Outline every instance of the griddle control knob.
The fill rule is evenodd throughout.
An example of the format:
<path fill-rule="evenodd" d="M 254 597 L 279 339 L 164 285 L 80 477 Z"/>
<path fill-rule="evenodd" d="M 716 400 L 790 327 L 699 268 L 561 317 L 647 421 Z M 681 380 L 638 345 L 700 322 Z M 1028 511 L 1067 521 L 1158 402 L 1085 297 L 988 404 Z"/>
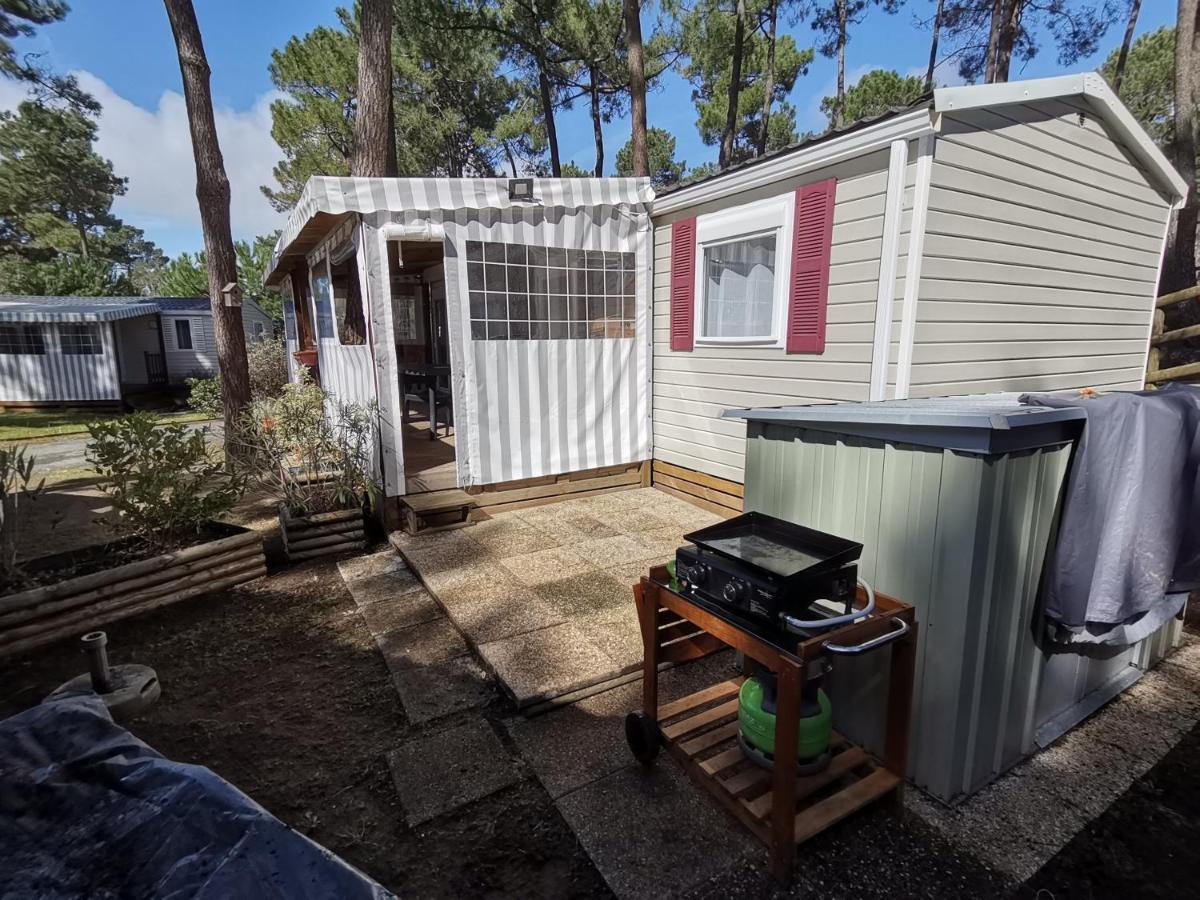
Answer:
<path fill-rule="evenodd" d="M 745 582 L 739 579 L 733 578 L 726 583 L 722 592 L 724 600 L 728 603 L 733 604 L 740 604 L 743 600 L 746 594 L 747 586 Z"/>
<path fill-rule="evenodd" d="M 708 566 L 703 563 L 695 563 L 685 567 L 682 573 L 683 579 L 693 587 L 700 587 L 704 585 L 707 580 L 708 572 Z"/>

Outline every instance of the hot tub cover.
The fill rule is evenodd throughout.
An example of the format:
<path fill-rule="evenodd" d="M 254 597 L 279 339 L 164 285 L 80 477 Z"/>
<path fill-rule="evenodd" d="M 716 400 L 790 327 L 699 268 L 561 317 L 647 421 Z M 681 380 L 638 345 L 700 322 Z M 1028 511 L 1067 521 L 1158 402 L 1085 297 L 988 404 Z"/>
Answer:
<path fill-rule="evenodd" d="M 387 898 L 394 896 L 321 846 L 283 824 L 247 796 L 204 767 L 170 761 L 112 721 L 102 701 L 90 696 L 42 704 L 0 723 L 0 896 L 10 897 Z"/>

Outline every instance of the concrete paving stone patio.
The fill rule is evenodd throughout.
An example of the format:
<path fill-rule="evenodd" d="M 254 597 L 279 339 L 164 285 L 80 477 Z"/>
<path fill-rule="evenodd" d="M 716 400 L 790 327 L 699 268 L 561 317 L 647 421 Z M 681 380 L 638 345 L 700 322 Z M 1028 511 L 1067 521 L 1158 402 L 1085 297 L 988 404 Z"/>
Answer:
<path fill-rule="evenodd" d="M 536 717 L 515 716 L 506 720 L 505 724 L 524 756 L 551 797 L 558 798 L 628 765 L 632 759 L 624 737 L 624 715 L 642 708 L 642 684 L 639 679 Z M 666 670 L 660 676 L 660 702 L 668 702 L 735 675 L 732 653 L 726 652 Z"/>
<path fill-rule="evenodd" d="M 596 569 L 617 562 L 646 560 L 660 555 L 657 549 L 648 545 L 633 534 L 622 534 L 614 537 L 583 541 L 571 546 L 571 551 L 586 560 Z"/>
<path fill-rule="evenodd" d="M 634 763 L 558 799 L 557 806 L 617 898 L 675 897 L 730 869 L 749 856 L 763 854 L 743 828 L 716 807 L 686 777 L 672 759 L 663 754 L 651 769 Z"/>
<path fill-rule="evenodd" d="M 435 734 L 423 736 L 407 743 L 388 755 L 389 767 L 409 825 L 413 827 L 516 783 L 520 777 L 519 768 L 485 719 L 478 718 Z"/>
<path fill-rule="evenodd" d="M 439 593 L 439 598 L 454 622 L 476 645 L 563 623 L 566 619 L 563 614 L 541 598 L 532 590 L 502 570 L 498 573 L 482 571 L 461 580 Z"/>
<path fill-rule="evenodd" d="M 597 567 L 568 548 L 551 548 L 499 560 L 500 564 L 522 583 L 531 587 L 593 570 Z"/>
<path fill-rule="evenodd" d="M 460 633 L 449 619 L 443 617 L 432 621 L 377 636 L 377 640 L 389 669 L 393 672 L 419 666 L 427 666 L 467 654 L 468 648 Z"/>
<path fill-rule="evenodd" d="M 493 682 L 477 660 L 472 655 L 465 655 L 429 665 L 398 668 L 392 671 L 392 681 L 399 695 L 407 717 L 412 724 L 420 724 L 458 712 L 483 706 L 495 699 Z"/>
<path fill-rule="evenodd" d="M 491 668 L 520 707 L 547 700 L 616 676 L 619 672 L 616 663 L 572 624 L 563 624 L 479 645 L 478 650 L 487 665 Z"/>
<path fill-rule="evenodd" d="M 594 623 L 615 617 L 616 611 L 627 608 L 633 614 L 635 610 L 632 594 L 628 587 L 606 572 L 600 571 L 579 575 L 539 585 L 532 589 L 534 593 L 556 609 L 567 620 L 581 624 L 589 633 Z"/>
<path fill-rule="evenodd" d="M 623 674 L 641 669 L 644 659 L 644 649 L 638 620 L 632 602 L 624 613 L 616 612 L 613 619 L 599 623 L 589 634 L 590 638 L 602 652 L 612 659 L 619 672 Z"/>

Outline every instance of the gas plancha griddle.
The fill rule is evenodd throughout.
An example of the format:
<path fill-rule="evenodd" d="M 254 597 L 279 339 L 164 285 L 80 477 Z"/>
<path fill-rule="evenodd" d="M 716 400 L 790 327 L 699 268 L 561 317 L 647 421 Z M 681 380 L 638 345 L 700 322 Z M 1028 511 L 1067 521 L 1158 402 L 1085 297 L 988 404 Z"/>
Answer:
<path fill-rule="evenodd" d="M 678 548 L 676 555 L 676 576 L 682 593 L 716 606 L 769 632 L 799 634 L 820 630 L 820 626 L 796 628 L 796 619 L 808 623 L 851 613 L 857 589 L 857 561 L 863 549 L 861 544 L 753 511 L 684 536 L 691 545 Z"/>

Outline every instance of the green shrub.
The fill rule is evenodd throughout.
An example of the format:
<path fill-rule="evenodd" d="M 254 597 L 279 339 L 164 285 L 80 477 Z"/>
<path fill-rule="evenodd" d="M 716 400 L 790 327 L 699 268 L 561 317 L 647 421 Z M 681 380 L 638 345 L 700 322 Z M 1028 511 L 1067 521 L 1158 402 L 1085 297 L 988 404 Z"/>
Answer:
<path fill-rule="evenodd" d="M 264 340 L 247 343 L 247 364 L 252 400 L 273 398 L 281 395 L 289 379 L 283 342 Z M 189 407 L 213 418 L 223 417 L 223 405 L 220 375 L 209 377 L 193 377 L 185 380 L 189 388 Z"/>
<path fill-rule="evenodd" d="M 21 573 L 17 563 L 17 534 L 20 529 L 26 503 L 37 498 L 43 492 L 44 478 L 33 486 L 34 455 L 27 454 L 25 446 L 0 448 L 0 584 L 12 586 L 21 582 Z"/>
<path fill-rule="evenodd" d="M 192 428 L 180 423 L 157 426 L 155 417 L 148 413 L 138 413 L 89 426 L 92 439 L 85 454 L 103 480 L 101 486 L 119 514 L 122 529 L 157 548 L 166 549 L 180 545 L 200 535 L 209 521 L 230 511 L 243 492 L 245 478 L 228 474 L 205 440 L 208 428 Z"/>
<path fill-rule="evenodd" d="M 221 394 L 221 380 L 219 375 L 210 377 L 193 377 L 185 380 L 189 388 L 189 396 L 188 403 L 191 408 L 212 418 L 220 418 L 223 414 L 223 402 Z"/>
<path fill-rule="evenodd" d="M 288 382 L 288 373 L 284 346 L 281 341 L 269 340 L 251 341 L 247 346 L 247 359 L 252 400 L 266 399 L 280 396 Z"/>

